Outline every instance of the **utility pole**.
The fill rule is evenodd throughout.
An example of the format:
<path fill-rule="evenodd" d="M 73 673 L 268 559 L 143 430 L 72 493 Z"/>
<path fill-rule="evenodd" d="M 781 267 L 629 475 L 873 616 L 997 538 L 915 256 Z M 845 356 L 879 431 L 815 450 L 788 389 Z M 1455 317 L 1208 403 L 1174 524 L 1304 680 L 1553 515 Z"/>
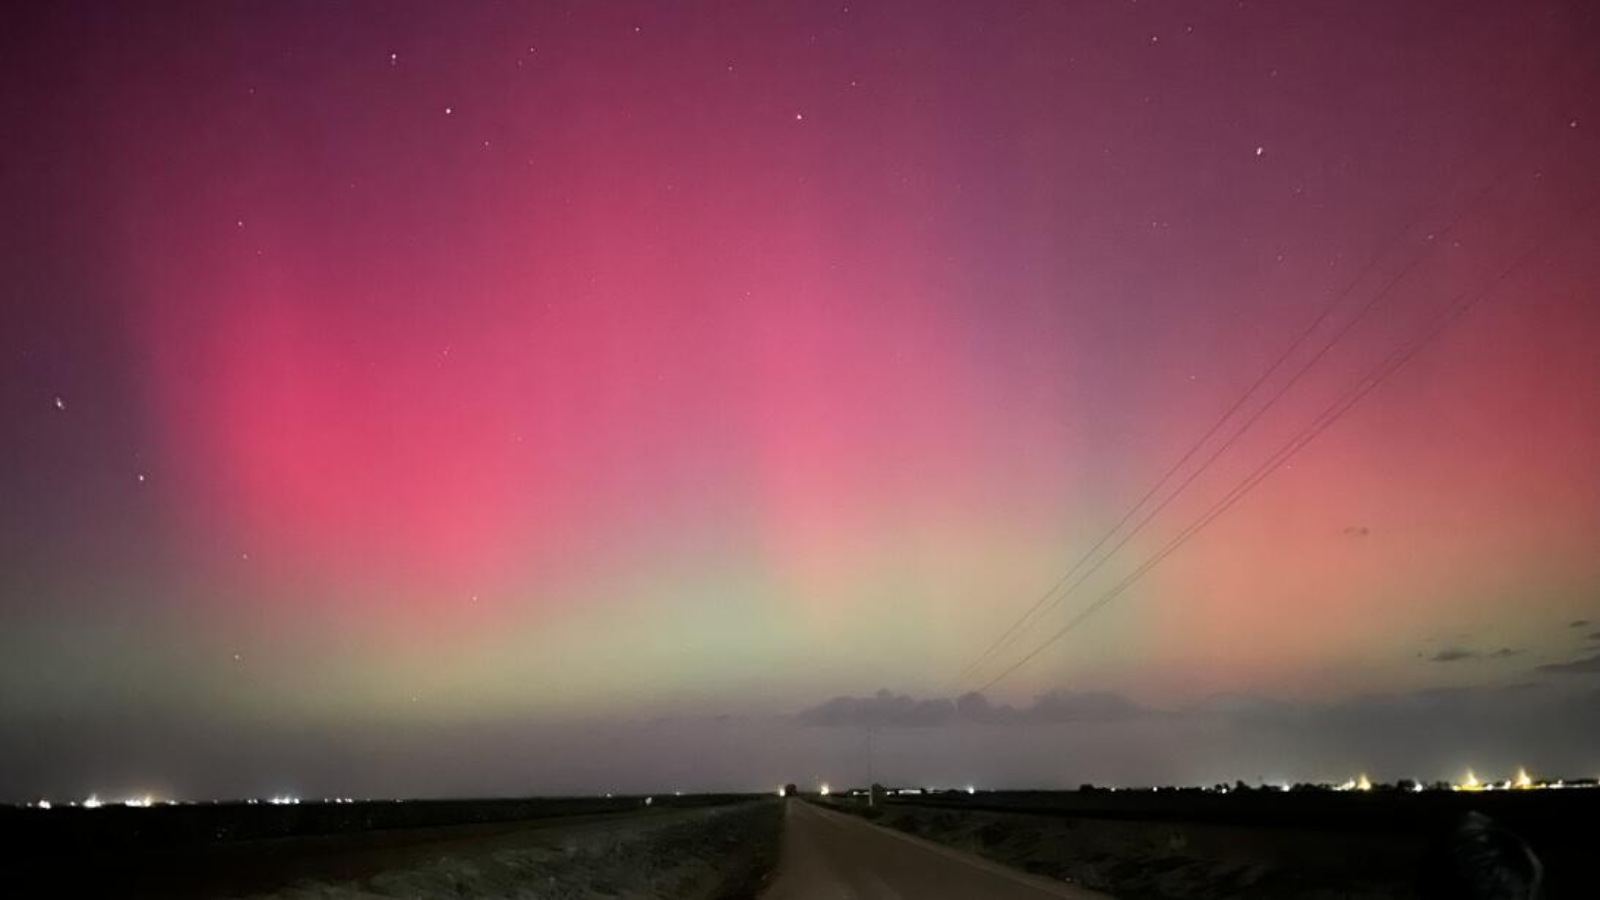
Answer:
<path fill-rule="evenodd" d="M 869 800 L 869 807 L 875 807 L 875 786 L 873 778 L 873 734 L 872 725 L 868 724 L 866 728 L 866 762 Z"/>

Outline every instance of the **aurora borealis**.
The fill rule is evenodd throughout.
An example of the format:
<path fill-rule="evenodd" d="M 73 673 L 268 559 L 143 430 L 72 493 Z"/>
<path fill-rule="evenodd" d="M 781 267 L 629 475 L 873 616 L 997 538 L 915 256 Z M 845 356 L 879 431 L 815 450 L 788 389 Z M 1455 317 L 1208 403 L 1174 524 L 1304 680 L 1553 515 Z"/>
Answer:
<path fill-rule="evenodd" d="M 1377 391 L 1137 586 L 987 695 L 1020 707 L 1054 691 L 1117 694 L 1142 709 L 1212 710 L 1232 696 L 1322 706 L 1441 690 L 1524 690 L 1550 710 L 1593 710 L 1600 591 L 1600 239 L 1594 12 L 1581 3 L 847 3 L 823 4 L 65 3 L 0 13 L 5 131 L 0 182 L 4 324 L 0 334 L 0 799 L 140 787 L 197 795 L 363 787 L 385 793 L 595 791 L 672 776 L 700 787 L 764 787 L 812 758 L 847 759 L 857 738 L 793 720 L 833 695 L 954 696 L 962 669 L 1030 605 L 1370 262 L 1339 314 L 1348 317 L 1392 276 L 1397 287 L 1227 454 L 1044 624 L 1058 624 L 1140 562 L 1451 299 L 1537 252 Z M 1066 717 L 1019 738 L 972 725 L 920 759 L 926 773 L 1042 781 Z M 1209 775 L 1162 748 L 1162 724 L 1117 720 L 1118 737 L 1076 732 L 1072 785 L 1113 764 L 1124 778 Z M 1584 735 L 1553 724 L 1516 749 L 1529 765 L 1600 767 Z M 1461 760 L 1388 751 L 1395 765 L 1442 769 Z M 1354 747 L 1382 728 L 1353 716 Z"/>

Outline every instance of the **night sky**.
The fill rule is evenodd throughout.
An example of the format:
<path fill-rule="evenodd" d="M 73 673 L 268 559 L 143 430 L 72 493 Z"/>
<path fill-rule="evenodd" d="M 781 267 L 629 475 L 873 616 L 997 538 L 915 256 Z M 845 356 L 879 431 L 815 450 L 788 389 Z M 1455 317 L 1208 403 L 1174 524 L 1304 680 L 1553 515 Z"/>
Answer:
<path fill-rule="evenodd" d="M 1600 775 L 1600 57 L 1600 14 L 1582 2 L 318 3 L 8 4 L 0 32 L 0 800 L 156 791 L 171 796 L 488 794 L 767 787 L 786 780 L 864 780 L 864 726 L 875 726 L 880 779 L 1037 786 L 1228 778 L 1456 777 L 1467 766 Z M 992 662 L 963 674 L 1329 308 L 1326 319 L 1232 422 L 1280 398 L 1121 550 Z M 1057 641 L 1044 644 L 1396 351 L 1440 321 L 1448 325 L 1246 497 Z"/>

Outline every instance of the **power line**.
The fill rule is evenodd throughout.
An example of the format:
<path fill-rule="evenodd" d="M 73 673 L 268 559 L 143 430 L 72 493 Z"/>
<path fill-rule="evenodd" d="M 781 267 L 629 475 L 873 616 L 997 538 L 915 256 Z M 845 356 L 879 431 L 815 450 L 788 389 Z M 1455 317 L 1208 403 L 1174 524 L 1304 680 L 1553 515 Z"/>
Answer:
<path fill-rule="evenodd" d="M 1046 607 L 1034 621 L 1056 608 L 1077 588 L 1113 557 L 1229 449 L 1324 357 L 1328 351 L 1354 329 L 1425 255 L 1424 250 L 1394 277 L 1303 364 L 1264 404 L 1259 407 L 1220 444 L 1168 494 L 1113 545 L 1110 550 L 1086 570 Z M 1012 644 L 1028 629 L 1024 628 L 998 643 L 997 652 Z M 1253 392 L 1253 388 L 1234 405 L 1235 410 Z M 1195 449 L 1215 432 L 1213 428 Z M 1231 418 L 1230 414 L 1219 421 L 1219 425 Z M 1133 511 L 1144 504 L 1142 499 Z"/>
<path fill-rule="evenodd" d="M 1222 414 L 1103 535 L 1003 633 L 957 675 L 958 684 L 1010 646 L 1097 571 L 1165 507 L 1175 499 L 1309 371 L 1311 363 L 1303 367 L 1171 493 L 1098 560 L 1073 581 L 1073 576 L 1144 507 L 1297 351 L 1384 258 L 1383 246 L 1403 238 L 1425 218 L 1431 204 L 1423 207 L 1384 243 L 1357 275 L 1335 296 L 1257 379 Z M 1534 151 L 1529 147 L 1504 163 L 1449 223 L 1429 238 L 1450 232 L 1491 193 Z M 1312 361 L 1322 356 L 1391 289 L 1423 260 L 1430 248 L 1424 247 L 1333 339 L 1318 352 Z"/>
<path fill-rule="evenodd" d="M 995 653 L 1009 645 L 1009 639 L 1119 530 L 1176 474 L 1249 398 L 1263 384 L 1287 361 L 1303 342 L 1322 324 L 1348 292 L 1375 266 L 1379 257 L 1375 256 L 1348 287 L 1330 302 L 1313 321 L 1257 379 L 1157 480 L 1123 516 L 1105 533 L 1004 633 L 959 674 L 963 678 L 979 667 Z"/>
<path fill-rule="evenodd" d="M 1327 304 L 1318 316 L 1250 386 L 1126 512 L 1045 592 L 1002 634 L 958 674 L 958 682 L 980 668 L 1037 623 L 1110 558 L 1220 455 L 1219 450 L 1127 535 L 1050 604 L 1050 598 L 1056 594 L 1172 478 L 1277 371 L 1322 324 L 1385 255 L 1381 247 L 1357 276 Z M 1450 230 L 1529 157 L 1535 148 L 1529 147 L 1507 161 L 1499 171 L 1493 173 L 1479 193 L 1466 205 L 1445 230 Z M 1392 236 L 1391 241 L 1404 237 L 1424 218 L 1425 207 Z M 1251 420 L 1257 419 L 1287 389 L 1279 391 Z M 1526 106 L 1538 96 L 1533 90 L 1519 106 Z M 1247 427 L 1248 423 L 1227 442 L 1232 443 Z"/>
<path fill-rule="evenodd" d="M 1304 344 L 1368 275 L 1385 255 L 1380 249 L 1362 269 L 1321 311 L 1272 363 L 1102 537 L 1002 635 L 960 673 L 959 678 L 967 677 L 998 653 L 1009 647 L 1041 618 L 1055 608 L 1111 558 L 1214 463 L 1316 365 L 1340 341 L 1386 297 L 1425 258 L 1431 247 L 1425 245 L 1347 322 L 1261 406 L 1142 519 L 1064 590 L 1061 589 L 1113 536 L 1145 506 L 1244 405 Z M 1452 222 L 1434 234 L 1438 236 L 1447 233 L 1499 183 L 1493 178 Z M 1412 230 L 1424 216 L 1420 213 L 1394 234 L 1396 240 Z"/>
<path fill-rule="evenodd" d="M 1498 287 L 1520 268 L 1536 257 L 1545 240 L 1541 239 L 1488 282 L 1483 289 L 1448 308 L 1407 345 L 1403 345 L 1374 367 L 1362 381 L 1331 404 L 1305 428 L 1259 466 L 1149 559 L 1034 649 L 988 681 L 979 690 L 986 691 L 1022 667 L 1093 614 L 1111 602 L 1236 503 L 1346 413 Z M 1594 206 L 1593 200 L 1579 209 L 1572 217 L 1575 221 Z"/>

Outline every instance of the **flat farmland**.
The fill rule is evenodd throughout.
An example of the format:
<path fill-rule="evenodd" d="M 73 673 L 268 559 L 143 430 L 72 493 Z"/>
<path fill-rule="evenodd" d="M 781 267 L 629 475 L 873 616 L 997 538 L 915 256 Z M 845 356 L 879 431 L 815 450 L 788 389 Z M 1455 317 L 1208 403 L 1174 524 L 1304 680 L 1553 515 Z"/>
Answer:
<path fill-rule="evenodd" d="M 946 793 L 881 800 L 875 809 L 854 798 L 830 803 L 836 808 L 1015 867 L 1133 900 L 1164 898 L 1281 897 L 1397 898 L 1447 896 L 1449 861 L 1465 839 L 1460 828 L 1471 812 L 1482 815 L 1524 843 L 1540 861 L 1547 898 L 1594 897 L 1591 851 L 1600 835 L 1600 790 L 1562 790 L 1455 793 L 1264 791 L 1217 793 L 1194 790 L 1099 790 L 1075 792 L 1016 792 Z"/>
<path fill-rule="evenodd" d="M 677 797 L 549 798 L 522 800 L 424 800 L 280 805 L 237 803 L 163 806 L 0 810 L 0 827 L 6 839 L 6 870 L 13 883 L 59 893 L 148 897 L 588 896 L 598 894 L 716 898 L 748 894 L 768 866 L 778 838 L 779 811 L 775 800 L 738 795 L 698 795 Z"/>

